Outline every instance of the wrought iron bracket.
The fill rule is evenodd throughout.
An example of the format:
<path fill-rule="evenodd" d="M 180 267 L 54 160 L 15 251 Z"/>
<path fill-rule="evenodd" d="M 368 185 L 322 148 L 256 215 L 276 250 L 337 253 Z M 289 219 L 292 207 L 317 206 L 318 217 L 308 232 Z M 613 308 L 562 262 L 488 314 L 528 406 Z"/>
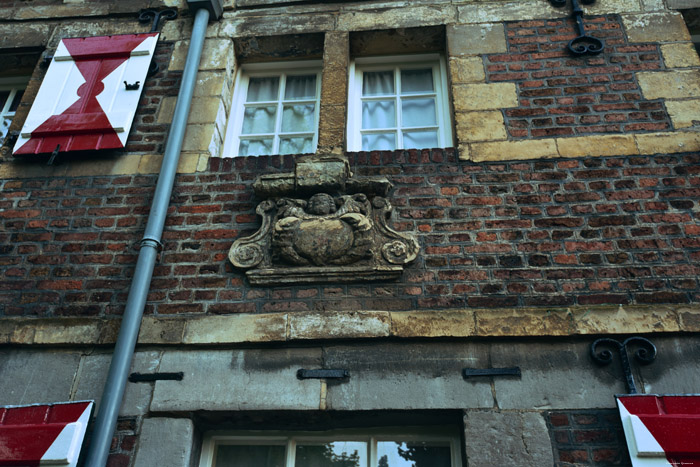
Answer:
<path fill-rule="evenodd" d="M 348 370 L 340 369 L 299 369 L 296 374 L 297 378 L 301 380 L 306 379 L 345 379 L 349 377 L 349 373 Z"/>
<path fill-rule="evenodd" d="M 579 3 L 579 0 L 571 0 L 572 6 L 572 16 L 575 20 L 578 33 L 578 36 L 570 41 L 568 45 L 568 49 L 572 54 L 581 56 L 584 55 L 595 55 L 603 51 L 604 47 L 604 43 L 602 40 L 587 34 L 586 35 L 583 17 L 584 13 Z M 556 7 L 566 6 L 567 0 L 550 0 L 551 4 Z M 584 4 L 594 4 L 596 0 L 580 0 Z"/>
<path fill-rule="evenodd" d="M 462 369 L 462 375 L 464 379 L 468 379 L 474 377 L 504 376 L 512 376 L 521 377 L 521 371 L 519 367 L 509 367 L 505 368 L 487 368 L 483 369 L 467 368 Z"/>
<path fill-rule="evenodd" d="M 629 395 L 630 394 L 637 394 L 637 390 L 634 378 L 632 372 L 628 352 L 628 348 L 633 346 L 637 348 L 634 354 L 634 358 L 642 365 L 647 365 L 653 362 L 656 356 L 657 350 L 654 344 L 649 340 L 643 337 L 636 336 L 628 338 L 621 342 L 611 338 L 604 338 L 598 339 L 591 344 L 590 351 L 590 355 L 595 362 L 602 366 L 610 364 L 613 358 L 612 351 L 608 349 L 598 350 L 601 347 L 609 347 L 615 350 L 619 353 Z"/>
<path fill-rule="evenodd" d="M 47 162 L 48 167 L 49 166 L 53 165 L 58 154 L 60 149 L 61 144 L 57 144 L 56 148 L 54 150 L 49 158 Z"/>
<path fill-rule="evenodd" d="M 140 86 L 140 81 L 137 81 L 131 84 L 124 80 L 125 90 L 129 91 L 132 90 L 138 90 Z"/>
<path fill-rule="evenodd" d="M 183 372 L 165 372 L 163 373 L 155 373 L 149 374 L 135 373 L 131 373 L 129 377 L 129 381 L 133 383 L 142 382 L 150 382 L 164 380 L 179 381 L 183 380 L 184 374 Z"/>
<path fill-rule="evenodd" d="M 151 9 L 141 10 L 138 17 L 138 21 L 142 23 L 146 23 L 152 20 L 152 26 L 150 32 L 158 32 L 159 30 L 161 20 L 171 20 L 177 18 L 177 11 L 173 9 L 166 9 L 159 11 Z"/>

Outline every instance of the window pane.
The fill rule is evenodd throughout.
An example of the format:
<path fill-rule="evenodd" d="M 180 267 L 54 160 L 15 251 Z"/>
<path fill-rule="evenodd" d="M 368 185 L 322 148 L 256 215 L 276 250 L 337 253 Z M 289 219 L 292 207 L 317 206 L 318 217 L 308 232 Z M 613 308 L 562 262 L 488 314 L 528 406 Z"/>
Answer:
<path fill-rule="evenodd" d="M 324 444 L 314 445 L 297 445 L 296 454 L 295 467 L 363 467 L 367 466 L 367 445 L 363 442 L 347 442 L 337 441 Z"/>
<path fill-rule="evenodd" d="M 414 132 L 403 132 L 404 139 L 404 143 L 403 147 L 406 149 L 411 148 L 417 149 L 432 148 L 438 147 L 437 131 L 416 131 Z"/>
<path fill-rule="evenodd" d="M 395 103 L 392 99 L 391 101 L 367 101 L 362 103 L 362 128 L 366 129 L 387 128 L 396 127 L 396 114 Z"/>
<path fill-rule="evenodd" d="M 279 154 L 307 154 L 313 152 L 313 138 L 310 136 L 306 137 L 280 138 Z"/>
<path fill-rule="evenodd" d="M 378 133 L 364 134 L 362 138 L 362 151 L 375 150 L 393 150 L 396 148 L 395 133 L 391 132 L 392 133 Z"/>
<path fill-rule="evenodd" d="M 394 75 L 393 71 L 384 71 L 380 72 L 367 72 L 363 73 L 363 95 L 366 96 L 391 94 L 395 94 L 394 87 Z"/>
<path fill-rule="evenodd" d="M 401 70 L 401 88 L 402 94 L 420 92 L 431 92 L 434 90 L 432 68 L 427 69 L 411 70 Z"/>
<path fill-rule="evenodd" d="M 285 105 L 283 109 L 282 124 L 282 132 L 290 132 L 315 131 L 315 104 L 303 104 L 301 105 Z"/>
<path fill-rule="evenodd" d="M 9 110 L 12 112 L 16 111 L 18 107 L 24 92 L 24 90 L 17 90 L 14 97 Z"/>
<path fill-rule="evenodd" d="M 4 107 L 6 103 L 10 93 L 10 91 L 0 91 L 0 111 L 4 110 Z"/>
<path fill-rule="evenodd" d="M 272 153 L 273 141 L 272 139 L 253 139 L 249 140 L 241 140 L 239 150 L 239 156 L 265 155 L 269 155 Z"/>
<path fill-rule="evenodd" d="M 437 124 L 435 102 L 434 98 L 425 98 L 423 99 L 408 99 L 402 100 L 402 127 L 432 126 Z"/>
<path fill-rule="evenodd" d="M 277 106 L 267 106 L 265 107 L 249 107 L 245 108 L 243 125 L 241 133 L 246 134 L 274 133 Z"/>
<path fill-rule="evenodd" d="M 316 95 L 316 75 L 305 75 L 301 76 L 289 76 L 286 81 L 285 96 L 285 100 L 313 99 Z"/>
<path fill-rule="evenodd" d="M 279 77 L 253 77 L 255 78 L 250 78 L 248 87 L 247 102 L 274 101 L 278 99 Z"/>
<path fill-rule="evenodd" d="M 381 441 L 377 443 L 377 456 L 378 462 L 376 467 L 451 467 L 451 450 L 448 443 L 440 442 L 412 442 L 404 443 L 389 441 Z"/>
<path fill-rule="evenodd" d="M 285 463 L 285 446 L 277 446 L 253 445 L 249 446 L 241 445 L 218 445 L 216 452 L 216 458 L 215 467 L 284 467 Z"/>

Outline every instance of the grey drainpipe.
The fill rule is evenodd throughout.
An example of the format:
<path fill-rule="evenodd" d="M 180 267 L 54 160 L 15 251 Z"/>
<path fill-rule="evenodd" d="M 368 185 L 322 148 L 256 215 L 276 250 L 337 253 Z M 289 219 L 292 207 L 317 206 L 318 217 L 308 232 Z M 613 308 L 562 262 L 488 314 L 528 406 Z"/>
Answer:
<path fill-rule="evenodd" d="M 211 11 L 217 19 L 222 13 L 221 0 L 209 0 L 207 1 L 187 1 L 191 11 L 196 11 L 191 39 L 170 131 L 158 180 L 144 236 L 140 243 L 140 250 L 119 333 L 100 404 L 85 462 L 85 467 L 105 467 L 131 364 L 155 264 L 174 182 L 187 122 L 207 26 Z"/>

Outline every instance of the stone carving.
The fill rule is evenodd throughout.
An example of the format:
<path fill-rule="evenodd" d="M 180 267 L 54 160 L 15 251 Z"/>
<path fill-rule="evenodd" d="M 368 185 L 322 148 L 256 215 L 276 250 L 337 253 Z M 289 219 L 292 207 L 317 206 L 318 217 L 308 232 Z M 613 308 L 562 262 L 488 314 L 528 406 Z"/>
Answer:
<path fill-rule="evenodd" d="M 262 177 L 254 184 L 256 194 L 268 197 L 258 205 L 256 212 L 262 219 L 262 225 L 254 235 L 236 240 L 230 249 L 229 258 L 234 266 L 248 270 L 246 274 L 252 285 L 264 285 L 327 282 L 350 282 L 396 278 L 402 273 L 404 265 L 415 260 L 419 247 L 414 237 L 394 231 L 388 224 L 392 208 L 385 196 L 391 187 L 389 182 L 382 178 L 350 179 L 346 163 L 332 159 L 298 163 L 294 176 L 286 174 Z"/>

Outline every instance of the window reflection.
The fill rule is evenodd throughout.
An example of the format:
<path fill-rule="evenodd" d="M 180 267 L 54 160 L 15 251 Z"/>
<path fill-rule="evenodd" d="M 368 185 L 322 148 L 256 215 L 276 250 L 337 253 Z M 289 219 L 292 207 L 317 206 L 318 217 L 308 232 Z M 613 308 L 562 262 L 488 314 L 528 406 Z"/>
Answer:
<path fill-rule="evenodd" d="M 444 442 L 405 442 L 381 441 L 377 443 L 377 467 L 451 467 L 451 455 L 449 443 Z"/>

